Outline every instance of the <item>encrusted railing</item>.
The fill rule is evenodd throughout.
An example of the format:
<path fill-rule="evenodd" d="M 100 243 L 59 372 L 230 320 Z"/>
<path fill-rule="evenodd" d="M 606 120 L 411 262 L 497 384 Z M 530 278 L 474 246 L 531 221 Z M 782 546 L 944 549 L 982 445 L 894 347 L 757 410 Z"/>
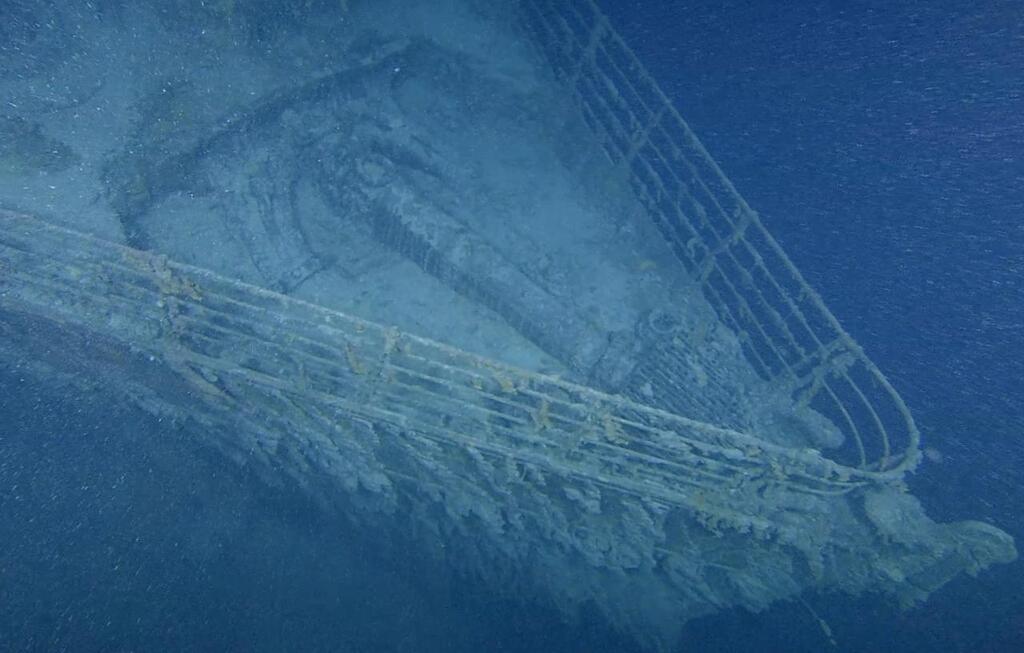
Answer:
<path fill-rule="evenodd" d="M 763 378 L 785 386 L 796 401 L 820 411 L 844 431 L 846 445 L 828 454 L 837 461 L 883 478 L 897 477 L 918 463 L 919 434 L 901 397 L 824 304 L 730 182 L 632 50 L 616 32 L 593 0 L 520 0 L 522 25 L 562 83 L 574 94 L 583 117 L 609 159 L 627 175 L 633 191 L 689 273 L 698 281 L 722 322 L 740 338 L 749 361 Z"/>
<path fill-rule="evenodd" d="M 264 422 L 265 407 L 285 402 L 296 415 L 315 413 L 390 425 L 435 442 L 445 442 L 561 475 L 586 480 L 627 495 L 694 507 L 695 500 L 737 512 L 737 519 L 749 520 L 764 514 L 757 497 L 767 488 L 820 496 L 841 494 L 872 481 L 873 474 L 836 464 L 812 450 L 787 448 L 762 441 L 753 436 L 695 421 L 562 380 L 509 367 L 474 354 L 168 260 L 162 256 L 113 244 L 18 214 L 0 211 L 0 309 L 32 316 L 120 343 L 121 348 L 167 364 L 189 389 L 179 408 L 183 414 L 228 411 L 227 420 L 249 416 L 254 424 Z M 287 436 L 288 429 L 276 425 L 254 431 L 247 446 L 258 449 Z M 311 426 L 302 438 L 318 439 Z M 287 411 L 277 408 L 271 411 L 279 419 Z"/>

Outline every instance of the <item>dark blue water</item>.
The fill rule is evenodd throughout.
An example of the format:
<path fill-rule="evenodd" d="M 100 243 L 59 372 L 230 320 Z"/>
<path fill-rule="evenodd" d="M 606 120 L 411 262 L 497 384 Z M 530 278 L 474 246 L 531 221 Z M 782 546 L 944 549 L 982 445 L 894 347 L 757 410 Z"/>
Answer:
<path fill-rule="evenodd" d="M 1018 2 L 769 2 L 713 1 L 603 3 L 616 23 L 679 106 L 682 113 L 814 287 L 907 399 L 929 446 L 942 453 L 943 463 L 926 466 L 910 483 L 934 517 L 988 519 L 1022 539 L 1024 518 L 1024 69 L 1024 7 Z M 1020 562 L 975 579 L 958 580 L 920 608 L 899 616 L 869 600 L 855 602 L 827 596 L 812 603 L 834 628 L 840 649 L 854 651 L 1024 651 L 1024 573 Z M 738 615 L 694 625 L 690 632 L 726 635 L 701 650 L 816 650 L 811 642 L 799 647 L 798 609 L 779 609 L 761 617 Z"/>

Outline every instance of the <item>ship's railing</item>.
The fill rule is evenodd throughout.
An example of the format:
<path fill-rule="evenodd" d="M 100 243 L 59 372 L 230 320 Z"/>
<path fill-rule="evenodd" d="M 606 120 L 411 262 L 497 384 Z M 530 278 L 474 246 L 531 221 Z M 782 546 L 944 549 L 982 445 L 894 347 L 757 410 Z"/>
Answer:
<path fill-rule="evenodd" d="M 625 43 L 593 0 L 520 0 L 519 7 L 522 26 L 563 85 L 573 93 L 583 117 L 610 161 L 626 174 L 633 191 L 689 273 L 698 281 L 721 321 L 740 338 L 747 358 L 763 378 L 787 387 L 796 401 L 814 408 L 834 422 L 845 434 L 844 446 L 828 453 L 835 461 L 884 477 L 896 477 L 914 466 L 919 458 L 919 435 L 910 412 L 894 388 L 839 323 L 730 182 L 633 51 Z"/>
<path fill-rule="evenodd" d="M 438 448 L 477 452 L 492 459 L 590 483 L 624 495 L 690 508 L 743 527 L 771 532 L 772 495 L 794 492 L 813 501 L 878 482 L 878 473 L 844 467 L 812 450 L 777 446 L 749 435 L 682 417 L 553 377 L 513 368 L 468 352 L 168 260 L 162 256 L 117 245 L 18 214 L 0 211 L 0 327 L 25 331 L 25 324 L 47 321 L 70 333 L 94 334 L 82 341 L 115 343 L 101 349 L 104 363 L 143 367 L 133 373 L 182 416 L 208 415 L 229 427 L 247 419 L 253 430 L 234 428 L 242 451 L 260 452 L 270 461 L 280 438 L 302 439 L 302 446 L 351 447 L 350 435 L 332 431 L 331 423 L 340 419 L 387 426 L 390 432 L 406 433 L 393 445 L 411 449 L 417 458 L 436 455 L 438 470 L 451 463 Z M 323 429 L 294 425 L 308 422 L 311 414 L 325 416 Z M 174 379 L 154 379 L 157 362 L 173 372 Z"/>

